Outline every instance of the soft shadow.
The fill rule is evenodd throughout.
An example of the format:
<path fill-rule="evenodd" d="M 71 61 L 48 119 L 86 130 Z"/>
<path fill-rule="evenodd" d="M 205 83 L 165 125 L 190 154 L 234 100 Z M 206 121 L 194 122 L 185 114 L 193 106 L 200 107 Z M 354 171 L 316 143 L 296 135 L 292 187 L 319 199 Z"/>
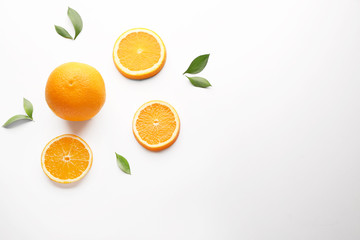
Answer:
<path fill-rule="evenodd" d="M 79 135 L 88 124 L 91 120 L 86 120 L 88 121 L 67 121 L 67 124 L 71 131 L 72 132 L 78 135 L 78 133 Z"/>
<path fill-rule="evenodd" d="M 63 188 L 65 189 L 70 188 L 74 188 L 78 186 L 83 179 L 80 180 L 76 182 L 72 183 L 64 184 L 55 182 L 49 179 L 48 180 L 57 187 L 59 188 Z"/>
<path fill-rule="evenodd" d="M 28 119 L 20 119 L 22 120 L 18 120 L 10 125 L 9 125 L 6 127 L 3 128 L 9 129 L 14 128 L 18 126 L 22 125 L 33 120 Z"/>
<path fill-rule="evenodd" d="M 156 155 L 166 154 L 168 151 L 172 151 L 173 148 L 176 148 L 175 144 L 176 145 L 177 145 L 177 141 L 176 141 L 170 146 L 165 149 L 158 151 L 152 151 L 148 149 L 147 149 L 139 144 L 137 141 L 135 141 L 139 146 L 142 150 L 144 152 L 145 152 Z"/>
<path fill-rule="evenodd" d="M 146 82 L 146 80 L 150 80 L 150 79 L 155 77 L 156 75 L 148 78 L 142 79 L 135 79 L 127 78 L 123 76 L 124 79 L 129 80 L 135 82 Z"/>
<path fill-rule="evenodd" d="M 146 80 L 150 80 L 155 78 L 156 77 L 161 78 L 161 74 L 162 70 L 161 68 L 160 72 L 159 72 L 153 76 L 143 79 L 136 79 L 128 78 L 124 76 L 121 73 L 119 77 L 123 79 L 128 80 L 135 82 L 146 82 Z"/>
<path fill-rule="evenodd" d="M 149 77 L 151 78 L 141 79 L 135 79 L 126 78 L 124 79 L 132 81 L 137 82 L 143 82 L 152 78 L 154 77 Z"/>

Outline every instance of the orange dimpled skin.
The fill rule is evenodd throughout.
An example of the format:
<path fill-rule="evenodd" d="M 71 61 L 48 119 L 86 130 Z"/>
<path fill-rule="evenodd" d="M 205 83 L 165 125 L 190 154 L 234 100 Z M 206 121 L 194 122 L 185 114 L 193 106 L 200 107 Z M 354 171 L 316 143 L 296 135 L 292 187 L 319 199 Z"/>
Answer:
<path fill-rule="evenodd" d="M 158 100 L 154 100 L 146 103 L 139 108 L 135 114 L 133 121 L 133 132 L 136 139 L 141 145 L 149 150 L 154 151 L 159 151 L 167 148 L 173 144 L 176 140 L 179 134 L 180 126 L 180 120 L 177 113 L 173 107 L 169 104 L 163 101 Z"/>
<path fill-rule="evenodd" d="M 50 75 L 47 82 L 45 92 L 46 100 L 51 110 L 58 116 L 66 120 L 75 121 L 81 121 L 88 120 L 95 116 L 100 110 L 105 102 L 106 97 L 105 86 L 103 79 L 99 72 L 94 68 L 86 64 L 73 62 L 66 63 L 56 68 Z"/>
<path fill-rule="evenodd" d="M 70 134 L 67 134 L 56 137 L 47 144 L 42 153 L 41 159 L 41 163 L 44 173 L 52 180 L 56 182 L 63 183 L 69 183 L 77 181 L 83 178 L 87 174 L 91 167 L 93 159 L 92 151 L 86 142 L 78 136 Z"/>

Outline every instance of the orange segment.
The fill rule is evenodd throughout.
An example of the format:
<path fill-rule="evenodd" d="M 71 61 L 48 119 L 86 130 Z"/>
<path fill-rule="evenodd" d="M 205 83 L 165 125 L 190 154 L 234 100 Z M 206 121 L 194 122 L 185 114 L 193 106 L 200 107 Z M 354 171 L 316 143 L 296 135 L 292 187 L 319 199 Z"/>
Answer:
<path fill-rule="evenodd" d="M 50 141 L 43 150 L 41 158 L 41 162 L 43 170 L 48 177 L 52 180 L 56 182 L 63 183 L 69 183 L 77 181 L 84 177 L 90 169 L 92 164 L 93 156 L 90 148 L 86 142 L 78 136 L 69 134 L 65 134 L 57 137 Z"/>
<path fill-rule="evenodd" d="M 146 103 L 139 108 L 135 114 L 133 121 L 133 132 L 136 139 L 141 145 L 150 150 L 155 151 L 159 151 L 164 149 L 172 145 L 176 140 L 179 134 L 180 126 L 180 121 L 177 113 L 173 107 L 169 104 L 163 101 L 158 100 L 154 100 Z"/>
<path fill-rule="evenodd" d="M 143 32 L 134 32 L 127 35 L 127 37 L 120 42 L 117 54 L 122 65 L 127 67 L 130 71 L 137 71 L 150 68 L 156 63 L 158 62 L 161 56 L 160 53 L 161 50 L 158 41 L 151 35 L 147 33 Z"/>
<path fill-rule="evenodd" d="M 142 28 L 136 28 L 127 31 L 118 38 L 114 46 L 113 53 L 113 58 L 115 65 L 118 69 L 125 77 L 133 79 L 143 79 L 151 77 L 157 74 L 161 70 L 165 63 L 166 57 L 166 52 L 164 44 L 159 36 L 154 32 L 150 30 Z"/>

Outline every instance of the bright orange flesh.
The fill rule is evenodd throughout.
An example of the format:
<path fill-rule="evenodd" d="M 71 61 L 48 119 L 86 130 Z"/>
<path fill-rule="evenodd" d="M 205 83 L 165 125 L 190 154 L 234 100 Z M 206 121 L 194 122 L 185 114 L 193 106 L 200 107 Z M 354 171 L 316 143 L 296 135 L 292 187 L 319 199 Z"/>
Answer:
<path fill-rule="evenodd" d="M 144 104 L 143 106 L 139 108 L 134 117 L 133 124 L 133 132 L 138 142 L 143 146 L 148 149 L 153 151 L 157 151 L 162 150 L 172 145 L 176 140 L 178 136 L 180 127 L 180 121 L 178 115 L 173 107 L 169 104 L 165 102 L 159 100 L 155 100 Z"/>
<path fill-rule="evenodd" d="M 119 58 L 122 65 L 133 71 L 137 71 L 150 68 L 159 61 L 160 57 L 160 46 L 156 39 L 152 35 L 142 32 L 132 32 L 124 39 L 119 43 L 119 48 L 117 54 Z"/>
<path fill-rule="evenodd" d="M 47 144 L 42 153 L 41 162 L 42 160 L 42 167 L 46 175 L 52 180 L 61 183 L 69 183 L 77 181 L 84 177 L 87 173 L 91 167 L 92 163 L 92 153 L 90 148 L 84 140 L 77 136 L 69 134 L 65 134 L 53 139 Z"/>
<path fill-rule="evenodd" d="M 125 77 L 133 79 L 143 79 L 151 77 L 157 74 L 161 70 L 165 63 L 166 57 L 166 52 L 164 44 L 158 35 L 149 29 L 137 28 L 126 31 L 118 38 L 113 49 L 113 59 L 115 64 L 118 69 Z"/>

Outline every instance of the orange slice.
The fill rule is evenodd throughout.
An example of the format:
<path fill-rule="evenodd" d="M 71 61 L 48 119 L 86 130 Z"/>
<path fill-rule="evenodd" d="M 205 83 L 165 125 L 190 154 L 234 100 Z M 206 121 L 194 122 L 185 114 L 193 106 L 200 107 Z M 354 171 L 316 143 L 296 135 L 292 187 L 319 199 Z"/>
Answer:
<path fill-rule="evenodd" d="M 164 43 L 156 33 L 150 30 L 142 28 L 135 28 L 127 31 L 120 36 L 115 43 L 113 50 L 113 58 L 115 65 L 120 72 L 122 74 L 126 77 L 132 79 L 143 79 L 151 77 L 157 74 L 164 66 L 166 58 L 166 51 Z"/>
<path fill-rule="evenodd" d="M 70 183 L 75 182 L 83 178 L 87 174 L 91 167 L 93 159 L 93 155 L 91 150 L 87 143 L 82 139 L 75 135 L 70 134 L 66 134 L 57 137 L 51 140 L 45 147 L 42 153 L 41 160 L 42 169 L 49 178 L 54 181 L 60 183 Z"/>
<path fill-rule="evenodd" d="M 139 108 L 135 114 L 133 121 L 133 132 L 136 139 L 142 146 L 152 151 L 159 151 L 169 147 L 175 142 L 179 134 L 180 126 L 180 120 L 178 115 L 174 108 L 170 104 L 163 101 L 158 100 L 154 100 L 144 104 Z"/>

